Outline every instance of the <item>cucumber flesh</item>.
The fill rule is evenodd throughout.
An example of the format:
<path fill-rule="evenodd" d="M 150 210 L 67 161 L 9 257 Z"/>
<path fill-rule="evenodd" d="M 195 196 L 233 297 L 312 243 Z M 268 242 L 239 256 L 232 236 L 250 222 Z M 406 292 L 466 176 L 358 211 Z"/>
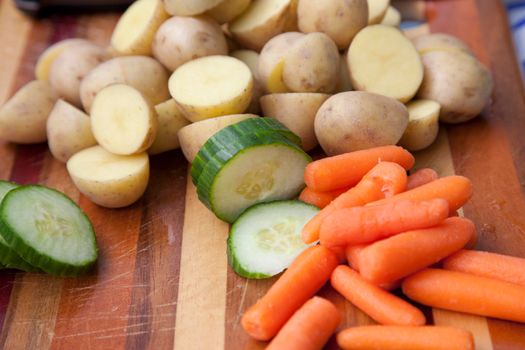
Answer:
<path fill-rule="evenodd" d="M 0 232 L 7 243 L 27 262 L 51 274 L 65 276 L 74 276 L 85 272 L 90 269 L 97 259 L 98 253 L 94 232 L 91 223 L 87 217 L 75 203 L 62 193 L 48 188 L 36 185 L 22 186 L 9 192 L 5 197 L 0 206 Z"/>
<path fill-rule="evenodd" d="M 299 146 L 277 133 L 265 132 L 259 132 L 235 139 L 230 139 L 230 145 L 224 151 L 217 153 L 213 159 L 208 161 L 199 178 L 194 180 L 197 184 L 197 192 L 201 201 L 214 212 L 218 218 L 231 223 L 247 208 L 257 203 L 294 198 L 304 187 L 303 175 L 306 165 L 312 160 Z"/>
<path fill-rule="evenodd" d="M 302 241 L 301 232 L 304 225 L 319 211 L 317 207 L 295 200 L 277 201 L 258 204 L 246 210 L 231 227 L 230 234 L 228 238 L 228 259 L 231 266 L 236 273 L 244 277 L 258 279 L 271 277 L 281 272 L 288 267 L 291 263 L 303 250 L 317 242 L 307 245 Z"/>
<path fill-rule="evenodd" d="M 10 248 L 9 244 L 3 239 L 2 235 L 0 235 L 0 264 L 5 268 L 12 268 L 22 270 L 27 272 L 31 272 L 38 271 L 38 269 L 28 263 L 19 256 L 14 250 Z M 8 192 L 20 186 L 13 183 L 5 181 L 0 181 L 0 204 Z"/>

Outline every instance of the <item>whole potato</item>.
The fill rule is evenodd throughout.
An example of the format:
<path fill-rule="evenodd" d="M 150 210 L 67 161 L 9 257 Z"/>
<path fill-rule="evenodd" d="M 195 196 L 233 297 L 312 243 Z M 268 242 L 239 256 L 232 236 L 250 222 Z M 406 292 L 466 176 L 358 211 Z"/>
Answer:
<path fill-rule="evenodd" d="M 310 33 L 297 40 L 284 57 L 284 63 L 282 75 L 283 80 L 287 88 L 294 92 L 314 92 L 329 93 L 334 91 L 339 80 L 340 70 L 340 55 L 336 45 L 325 33 Z"/>
<path fill-rule="evenodd" d="M 94 45 L 71 46 L 64 49 L 54 61 L 51 67 L 49 77 L 49 81 L 52 87 L 63 99 L 76 106 L 81 106 L 80 89 L 80 85 L 82 80 L 91 70 L 109 58 L 109 56 L 106 50 L 93 44 Z"/>
<path fill-rule="evenodd" d="M 43 142 L 46 140 L 46 123 L 49 115 L 58 97 L 47 81 L 39 80 L 29 82 L 23 87 L 0 108 L 0 139 L 16 143 L 29 144 Z"/>
<path fill-rule="evenodd" d="M 298 4 L 298 25 L 300 30 L 305 33 L 322 32 L 328 35 L 336 44 L 339 49 L 347 49 L 354 35 L 368 24 L 368 7 L 367 0 L 300 0 Z"/>
<path fill-rule="evenodd" d="M 406 129 L 409 119 L 408 111 L 403 104 L 391 98 L 377 94 L 359 91 L 345 92 L 334 95 L 325 101 L 318 111 L 315 120 L 315 133 L 322 148 L 329 155 L 335 155 L 380 146 L 397 144 Z"/>
<path fill-rule="evenodd" d="M 80 87 L 80 93 L 83 107 L 89 113 L 94 99 L 97 93 L 103 88 L 112 84 L 123 83 L 131 86 L 138 90 L 155 105 L 170 99 L 168 88 L 168 74 L 164 67 L 153 58 L 145 56 L 124 56 L 111 59 L 101 64 L 91 71 L 82 81 Z"/>
<path fill-rule="evenodd" d="M 473 55 L 471 50 L 468 45 L 458 38 L 454 36 L 448 34 L 442 33 L 431 33 L 417 36 L 411 40 L 420 54 L 423 54 L 430 51 L 441 50 L 458 50 L 468 54 Z"/>
<path fill-rule="evenodd" d="M 199 17 L 173 17 L 164 22 L 160 27 L 155 35 L 152 48 L 153 56 L 159 60 L 164 66 L 173 71 L 183 64 L 191 60 L 201 57 L 215 55 L 228 55 L 228 46 L 224 35 L 218 23 L 210 18 L 203 16 Z"/>
<path fill-rule="evenodd" d="M 229 22 L 233 20 L 240 15 L 247 9 L 251 2 L 251 0 L 224 0 L 213 8 L 207 11 L 206 14 L 207 14 L 221 24 Z"/>
<path fill-rule="evenodd" d="M 417 95 L 421 99 L 428 99 L 438 102 L 441 106 L 440 121 L 448 123 L 458 123 L 467 121 L 479 115 L 488 101 L 493 87 L 493 81 L 489 70 L 482 65 L 475 57 L 460 51 L 430 51 L 422 56 L 424 68 L 424 78 Z"/>
<path fill-rule="evenodd" d="M 36 63 L 35 68 L 35 75 L 36 79 L 41 80 L 48 80 L 51 67 L 55 59 L 67 48 L 74 46 L 81 45 L 79 46 L 86 45 L 90 46 L 94 44 L 84 39 L 73 38 L 75 39 L 67 39 L 59 41 L 52 45 L 47 48 L 39 57 Z"/>

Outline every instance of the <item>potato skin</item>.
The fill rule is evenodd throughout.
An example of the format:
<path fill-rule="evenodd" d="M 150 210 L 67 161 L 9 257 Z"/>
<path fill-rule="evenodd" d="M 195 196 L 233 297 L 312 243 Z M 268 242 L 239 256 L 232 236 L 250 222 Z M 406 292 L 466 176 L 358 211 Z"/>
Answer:
<path fill-rule="evenodd" d="M 46 123 L 49 115 L 58 97 L 47 81 L 40 80 L 36 80 L 28 83 L 15 93 L 0 109 L 0 139 L 6 140 L 15 143 L 28 144 L 44 142 L 47 138 L 46 129 Z"/>
<path fill-rule="evenodd" d="M 474 57 L 459 51 L 430 51 L 422 56 L 424 68 L 424 79 L 417 95 L 421 99 L 427 99 L 437 101 L 441 106 L 440 121 L 453 124 L 467 121 L 479 115 L 487 103 L 493 88 L 493 81 L 490 71 L 486 68 Z"/>
<path fill-rule="evenodd" d="M 89 113 L 91 106 L 96 95 L 102 88 L 112 84 L 121 83 L 129 85 L 138 90 L 149 99 L 152 104 L 157 104 L 170 99 L 168 88 L 168 74 L 165 68 L 153 58 L 145 56 L 123 56 L 111 59 L 101 64 L 91 71 L 82 81 L 80 87 L 80 93 L 83 107 Z"/>
<path fill-rule="evenodd" d="M 91 130 L 91 122 L 89 116 L 72 105 L 62 100 L 58 100 L 52 110 L 47 121 L 47 136 L 49 149 L 54 157 L 61 162 L 66 162 L 74 154 L 86 148 L 96 145 L 97 143 Z"/>
<path fill-rule="evenodd" d="M 49 77 L 49 81 L 52 87 L 63 99 L 72 104 L 79 107 L 81 106 L 80 87 L 82 79 L 94 68 L 109 58 L 108 53 L 104 49 L 93 44 L 94 45 L 72 46 L 65 49 L 56 59 L 52 64 Z"/>
<path fill-rule="evenodd" d="M 436 140 L 439 130 L 439 115 L 440 107 L 437 102 L 428 100 L 413 100 L 406 105 L 409 112 L 409 123 L 402 137 L 399 142 L 399 145 L 410 151 L 416 151 L 424 149 L 430 146 Z"/>
<path fill-rule="evenodd" d="M 233 20 L 244 12 L 248 7 L 251 3 L 252 0 L 224 0 L 213 8 L 207 11 L 206 14 L 207 14 L 221 24 L 229 22 Z"/>
<path fill-rule="evenodd" d="M 330 37 L 323 33 L 310 33 L 299 39 L 287 53 L 284 58 L 283 76 L 283 80 L 286 86 L 293 92 L 313 92 L 330 93 L 334 91 L 338 83 L 340 72 L 340 56 L 337 47 Z"/>
<path fill-rule="evenodd" d="M 148 154 L 153 155 L 159 154 L 171 150 L 179 148 L 180 144 L 177 134 L 179 130 L 190 123 L 189 121 L 185 119 L 178 109 L 176 102 L 172 99 L 154 106 L 158 120 L 158 125 L 155 138 L 153 142 L 148 150 Z"/>
<path fill-rule="evenodd" d="M 396 144 L 403 134 L 408 123 L 408 112 L 405 106 L 396 100 L 382 95 L 359 91 L 345 92 L 334 95 L 325 101 L 318 111 L 315 120 L 315 133 L 322 148 L 329 155 L 335 155 L 379 146 Z"/>
<path fill-rule="evenodd" d="M 219 5 L 223 0 L 164 0 L 164 5 L 165 9 L 169 14 L 179 16 L 192 16 L 201 14 L 208 10 L 213 8 Z"/>
<path fill-rule="evenodd" d="M 48 81 L 49 77 L 50 70 L 52 65 L 55 60 L 64 50 L 73 46 L 81 45 L 94 45 L 87 40 L 83 39 L 73 38 L 75 39 L 68 39 L 62 40 L 48 47 L 39 57 L 35 66 L 35 75 L 36 79 L 40 80 L 44 80 Z"/>
<path fill-rule="evenodd" d="M 298 11 L 298 25 L 300 30 L 305 33 L 321 32 L 327 34 L 336 44 L 339 49 L 347 49 L 354 35 L 368 24 L 368 7 L 367 0 L 299 0 L 297 11 Z"/>
<path fill-rule="evenodd" d="M 454 36 L 444 33 L 432 33 L 418 36 L 412 39 L 414 45 L 420 54 L 424 54 L 430 51 L 441 50 L 458 50 L 473 56 L 473 53 L 467 44 L 458 38 Z"/>
<path fill-rule="evenodd" d="M 224 35 L 218 23 L 211 19 L 205 16 L 197 17 L 173 17 L 164 22 L 157 31 L 152 46 L 153 56 L 172 72 L 183 64 L 191 60 L 201 57 L 215 55 L 227 55 L 228 51 L 228 46 Z"/>

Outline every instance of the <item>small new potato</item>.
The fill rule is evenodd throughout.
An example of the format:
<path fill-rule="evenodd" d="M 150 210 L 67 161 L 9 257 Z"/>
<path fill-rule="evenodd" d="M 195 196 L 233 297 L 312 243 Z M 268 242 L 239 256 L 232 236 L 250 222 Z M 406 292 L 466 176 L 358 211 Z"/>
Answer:
<path fill-rule="evenodd" d="M 381 24 L 388 25 L 396 27 L 399 27 L 401 22 L 401 15 L 399 11 L 394 7 L 390 5 L 387 9 L 386 13 L 381 22 Z"/>
<path fill-rule="evenodd" d="M 252 0 L 224 0 L 213 8 L 205 13 L 214 19 L 221 24 L 227 23 L 233 20 L 244 12 L 248 7 L 251 3 Z"/>
<path fill-rule="evenodd" d="M 242 14 L 229 24 L 229 30 L 233 36 L 243 47 L 254 50 L 260 51 L 267 42 L 272 38 L 277 35 L 293 28 L 297 19 L 295 1 L 293 0 L 253 0 L 249 7 Z"/>
<path fill-rule="evenodd" d="M 167 12 L 172 15 L 177 16 L 193 16 L 201 14 L 219 5 L 219 4 L 225 0 L 164 0 L 164 5 Z"/>
<path fill-rule="evenodd" d="M 80 87 L 80 93 L 83 107 L 89 113 L 94 99 L 97 93 L 103 88 L 109 85 L 119 83 L 130 85 L 145 95 L 152 104 L 158 104 L 169 99 L 170 97 L 168 89 L 168 74 L 165 68 L 153 58 L 145 56 L 124 56 L 111 59 L 101 64 L 91 71 L 82 81 Z"/>
<path fill-rule="evenodd" d="M 367 0 L 299 0 L 297 9 L 298 15 L 298 25 L 300 30 L 305 33 L 321 32 L 327 34 L 336 44 L 340 50 L 347 49 L 354 36 L 363 28 L 368 25 L 368 7 Z"/>
<path fill-rule="evenodd" d="M 306 151 L 313 150 L 318 144 L 314 129 L 314 123 L 316 114 L 320 107 L 330 96 L 329 94 L 315 93 L 280 93 L 276 94 L 270 94 L 262 97 L 260 101 L 264 117 L 270 117 L 276 119 L 301 138 L 302 142 L 302 148 Z"/>
<path fill-rule="evenodd" d="M 157 116 L 150 102 L 137 90 L 130 86 L 122 84 L 115 84 L 104 88 L 97 95 L 93 103 L 91 114 L 91 125 L 94 137 L 100 145 L 110 152 L 121 155 L 129 155 L 141 153 L 148 149 L 154 141 L 157 132 L 158 122 Z"/>
<path fill-rule="evenodd" d="M 181 149 L 188 162 L 192 163 L 200 149 L 206 142 L 209 138 L 222 129 L 228 126 L 250 118 L 256 118 L 259 116 L 252 114 L 237 114 L 233 115 L 229 115 L 211 118 L 195 122 L 180 129 L 178 133 Z"/>
<path fill-rule="evenodd" d="M 46 123 L 49 115 L 58 97 L 47 81 L 41 80 L 36 80 L 28 83 L 15 93 L 0 109 L 0 139 L 16 143 L 27 144 L 38 143 L 46 141 Z"/>
<path fill-rule="evenodd" d="M 227 56 L 207 56 L 186 63 L 177 69 L 169 79 L 169 89 L 180 110 L 187 119 L 193 122 L 218 116 L 243 113 L 249 105 L 252 99 L 254 80 L 251 72 L 247 65 L 235 58 Z"/>
<path fill-rule="evenodd" d="M 424 79 L 416 97 L 423 99 L 429 99 L 441 104 L 440 121 L 447 123 L 459 123 L 467 121 L 479 115 L 489 100 L 493 87 L 491 72 L 474 57 L 460 51 L 429 51 L 422 56 L 424 68 Z"/>
<path fill-rule="evenodd" d="M 172 98 L 154 107 L 157 115 L 158 123 L 157 132 L 154 141 L 148 150 L 148 154 L 153 155 L 179 148 L 180 144 L 179 139 L 177 135 L 179 130 L 190 123 L 180 112 L 176 103 Z"/>
<path fill-rule="evenodd" d="M 407 109 L 403 104 L 394 99 L 381 95 L 359 91 L 345 92 L 334 95 L 325 101 L 318 111 L 315 120 L 315 133 L 322 148 L 330 156 L 374 147 L 397 144 L 407 127 L 409 118 Z"/>
<path fill-rule="evenodd" d="M 410 151 L 416 151 L 424 149 L 431 145 L 437 137 L 439 130 L 439 118 L 440 106 L 437 102 L 429 100 L 411 100 L 406 106 L 409 113 L 409 123 L 399 143 L 403 147 Z"/>
<path fill-rule="evenodd" d="M 351 81 L 351 77 L 350 72 L 348 67 L 347 58 L 345 54 L 340 55 L 340 74 L 338 82 L 336 88 L 336 92 L 352 91 L 353 89 Z"/>
<path fill-rule="evenodd" d="M 473 56 L 474 55 L 468 45 L 458 38 L 454 36 L 448 34 L 442 33 L 432 33 L 417 36 L 411 40 L 418 51 L 422 55 L 430 51 L 441 50 L 445 50 L 460 51 L 468 54 Z"/>
<path fill-rule="evenodd" d="M 205 16 L 198 17 L 173 17 L 164 22 L 160 27 L 155 35 L 153 43 L 153 54 L 155 58 L 171 71 L 175 70 L 184 63 L 200 57 L 215 55 L 228 55 L 228 49 L 227 42 L 219 24 L 212 19 Z"/>
<path fill-rule="evenodd" d="M 36 79 L 48 81 L 49 77 L 49 73 L 52 65 L 55 59 L 65 50 L 73 46 L 81 45 L 85 45 L 89 46 L 94 44 L 84 39 L 76 39 L 68 39 L 62 40 L 48 47 L 39 57 L 36 63 L 35 68 L 35 75 Z"/>
<path fill-rule="evenodd" d="M 63 100 L 58 100 L 52 110 L 47 121 L 47 133 L 48 145 L 52 155 L 58 160 L 65 163 L 72 155 L 86 148 L 96 145 L 97 143 L 91 130 L 91 122 L 89 116 L 74 106 Z"/>
<path fill-rule="evenodd" d="M 340 73 L 340 55 L 336 45 L 325 33 L 310 33 L 299 39 L 295 43 L 288 51 L 284 57 L 284 64 L 282 73 L 282 77 L 285 85 L 288 89 L 294 92 L 313 92 L 330 93 L 334 91 L 338 82 Z"/>
<path fill-rule="evenodd" d="M 162 0 L 137 0 L 122 14 L 113 32 L 111 39 L 111 47 L 120 55 L 151 55 L 151 48 L 154 36 L 159 27 L 169 16 L 165 11 Z"/>
<path fill-rule="evenodd" d="M 229 55 L 240 60 L 248 66 L 252 73 L 254 79 L 254 83 L 252 97 L 250 104 L 246 110 L 247 113 L 259 114 L 260 108 L 259 100 L 264 94 L 263 88 L 259 76 L 258 68 L 259 64 L 259 55 L 256 51 L 250 50 L 236 50 L 232 52 Z"/>
<path fill-rule="evenodd" d="M 149 177 L 149 159 L 147 153 L 143 153 L 132 155 L 116 155 L 109 152 L 100 146 L 93 146 L 77 153 L 70 158 L 67 163 L 67 170 L 78 190 L 92 201 L 101 206 L 109 208 L 120 208 L 130 205 L 136 201 L 142 196 L 146 189 Z"/>
<path fill-rule="evenodd" d="M 258 68 L 259 78 L 263 86 L 264 91 L 269 93 L 290 92 L 283 80 L 284 58 L 288 51 L 300 38 L 304 37 L 304 33 L 294 32 L 285 32 L 274 37 L 265 44 L 260 54 L 259 59 Z"/>
<path fill-rule="evenodd" d="M 387 12 L 388 8 L 390 4 L 390 0 L 367 0 L 368 4 L 368 24 L 370 25 L 377 24 L 381 23 Z"/>
<path fill-rule="evenodd" d="M 82 106 L 80 95 L 80 87 L 82 79 L 92 70 L 101 63 L 108 59 L 108 54 L 105 49 L 94 45 L 76 45 L 64 49 L 52 64 L 49 76 L 49 81 L 53 89 L 66 101 L 78 107 Z"/>

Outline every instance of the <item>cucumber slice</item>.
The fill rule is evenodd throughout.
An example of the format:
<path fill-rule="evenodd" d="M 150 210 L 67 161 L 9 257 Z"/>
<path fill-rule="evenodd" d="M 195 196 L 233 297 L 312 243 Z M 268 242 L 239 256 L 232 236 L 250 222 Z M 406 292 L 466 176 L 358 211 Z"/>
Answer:
<path fill-rule="evenodd" d="M 222 150 L 217 153 L 208 161 L 199 178 L 193 178 L 193 182 L 197 184 L 197 192 L 200 200 L 215 213 L 217 217 L 227 222 L 231 223 L 247 208 L 257 203 L 294 198 L 304 187 L 303 175 L 306 165 L 312 160 L 299 146 L 275 132 L 255 132 L 249 135 L 229 139 L 229 144 Z M 219 135 L 219 141 L 226 143 Z M 201 151 L 206 152 L 206 144 Z"/>
<path fill-rule="evenodd" d="M 291 263 L 302 251 L 317 242 L 307 245 L 302 241 L 301 232 L 304 225 L 320 210 L 316 207 L 294 199 L 287 201 L 277 201 L 259 204 L 249 208 L 238 218 L 231 228 L 228 240 L 228 260 L 234 271 L 241 276 L 256 279 L 266 278 L 276 275 L 288 267 Z"/>
<path fill-rule="evenodd" d="M 271 118 L 250 118 L 227 127 L 214 134 L 202 148 L 203 152 L 199 152 L 192 163 L 191 175 L 193 179 L 198 179 L 207 162 L 213 159 L 217 153 L 222 152 L 230 148 L 232 140 L 238 139 L 240 137 L 247 136 L 257 132 L 265 131 L 279 133 L 293 143 L 301 147 L 301 138 L 289 130 L 282 124 L 276 120 Z M 194 182 L 195 186 L 198 183 Z"/>
<path fill-rule="evenodd" d="M 22 270 L 28 272 L 32 272 L 39 270 L 35 267 L 34 267 L 21 258 L 8 244 L 3 238 L 0 233 L 0 263 L 2 267 L 7 268 L 12 268 Z M 19 186 L 13 183 L 5 181 L 0 181 L 0 203 L 3 199 L 7 194 L 7 193 Z"/>
<path fill-rule="evenodd" d="M 9 192 L 5 197 L 0 206 L 0 232 L 5 240 L 24 260 L 48 273 L 63 276 L 74 276 L 88 271 L 97 259 L 98 251 L 92 224 L 84 213 L 75 203 L 62 193 L 48 188 L 36 185 L 30 185 L 20 187 Z"/>

